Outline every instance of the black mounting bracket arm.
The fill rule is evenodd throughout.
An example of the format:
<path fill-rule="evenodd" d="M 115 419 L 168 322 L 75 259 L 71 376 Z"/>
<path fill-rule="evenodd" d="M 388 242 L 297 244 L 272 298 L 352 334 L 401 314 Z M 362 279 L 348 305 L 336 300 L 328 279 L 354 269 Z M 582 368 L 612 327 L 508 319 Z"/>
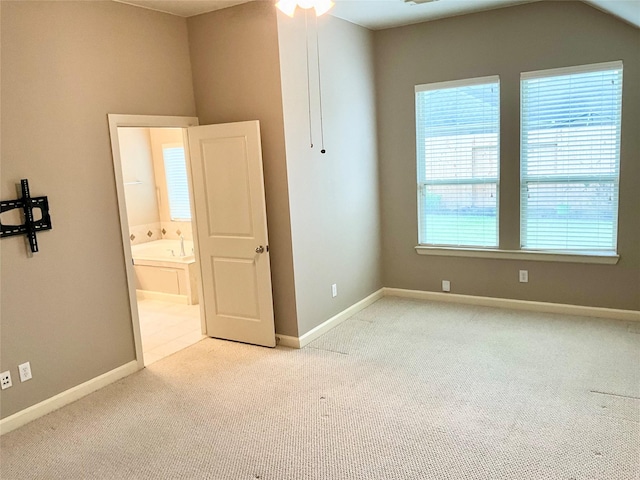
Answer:
<path fill-rule="evenodd" d="M 0 220 L 0 238 L 18 235 L 26 235 L 30 246 L 31 252 L 38 252 L 38 244 L 35 232 L 52 229 L 47 196 L 30 198 L 28 179 L 22 179 L 21 184 L 22 198 L 15 200 L 0 201 L 0 215 L 7 211 L 20 208 L 23 210 L 24 218 L 24 224 L 20 225 L 3 225 Z M 42 217 L 38 220 L 34 220 L 33 209 L 39 209 Z"/>

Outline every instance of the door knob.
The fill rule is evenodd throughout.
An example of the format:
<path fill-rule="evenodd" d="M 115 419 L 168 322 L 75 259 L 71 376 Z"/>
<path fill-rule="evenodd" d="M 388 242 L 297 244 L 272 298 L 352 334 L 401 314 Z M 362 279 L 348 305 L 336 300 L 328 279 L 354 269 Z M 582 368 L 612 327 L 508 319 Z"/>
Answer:
<path fill-rule="evenodd" d="M 263 253 L 265 249 L 264 248 L 264 247 L 260 245 L 261 246 L 256 247 L 255 252 L 259 254 Z"/>

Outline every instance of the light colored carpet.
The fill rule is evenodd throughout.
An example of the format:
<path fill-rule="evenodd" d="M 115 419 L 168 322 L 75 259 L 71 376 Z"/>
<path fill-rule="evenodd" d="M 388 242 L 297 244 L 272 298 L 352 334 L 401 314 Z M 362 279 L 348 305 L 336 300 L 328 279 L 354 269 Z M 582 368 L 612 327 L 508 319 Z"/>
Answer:
<path fill-rule="evenodd" d="M 380 479 L 635 480 L 640 478 L 640 329 L 636 323 L 433 303 L 385 297 L 302 350 L 269 349 L 207 339 L 79 401 L 1 438 L 1 479 L 28 479 Z"/>

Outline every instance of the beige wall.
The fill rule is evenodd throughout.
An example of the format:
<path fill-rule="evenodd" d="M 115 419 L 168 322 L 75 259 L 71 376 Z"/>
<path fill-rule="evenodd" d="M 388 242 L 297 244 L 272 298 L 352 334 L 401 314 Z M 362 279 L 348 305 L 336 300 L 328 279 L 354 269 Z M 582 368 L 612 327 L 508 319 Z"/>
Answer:
<path fill-rule="evenodd" d="M 276 332 L 283 335 L 298 335 L 289 215 L 289 203 L 283 126 L 278 49 L 278 37 L 275 8 L 272 2 L 253 2 L 190 18 L 188 22 L 195 95 L 198 115 L 201 125 L 259 119 L 261 129 L 274 304 Z"/>
<path fill-rule="evenodd" d="M 278 13 L 278 24 L 288 172 L 299 334 L 303 334 L 382 287 L 380 271 L 380 243 L 373 45 L 372 31 L 330 16 L 318 18 L 320 45 L 322 100 L 326 154 L 321 154 L 320 106 L 314 20 L 310 21 L 311 100 L 314 147 L 310 149 L 304 14 L 299 10 L 294 19 Z M 334 282 L 338 288 L 338 296 L 332 299 L 331 286 Z"/>
<path fill-rule="evenodd" d="M 385 286 L 440 292 L 441 279 L 449 279 L 454 293 L 638 310 L 640 306 L 640 220 L 640 163 L 637 158 L 640 147 L 640 30 L 579 2 L 542 2 L 375 32 L 378 123 L 382 201 L 383 275 Z M 414 86 L 419 84 L 492 75 L 501 75 L 501 155 L 500 232 L 502 248 L 519 248 L 518 208 L 519 168 L 519 72 L 610 61 L 624 60 L 619 227 L 619 253 L 621 257 L 618 266 L 420 256 L 413 251 L 417 241 Z M 518 283 L 518 269 L 529 269 L 529 284 Z"/>
<path fill-rule="evenodd" d="M 1 59 L 1 199 L 15 197 L 15 182 L 28 177 L 34 195 L 48 195 L 54 229 L 38 235 L 40 252 L 28 259 L 23 238 L 15 237 L 1 240 L 1 370 L 11 370 L 15 386 L 0 393 L 2 418 L 134 360 L 135 355 L 107 119 L 107 113 L 195 115 L 185 19 L 113 2 L 15 2 L 2 0 Z M 21 384 L 17 378 L 17 364 L 30 360 L 34 379 Z"/>
<path fill-rule="evenodd" d="M 125 195 L 126 200 L 128 223 L 130 227 L 138 225 L 156 223 L 160 222 L 156 189 L 156 182 L 154 164 L 151 152 L 151 146 L 148 128 L 128 128 L 120 128 L 118 133 Z"/>
<path fill-rule="evenodd" d="M 40 253 L 28 259 L 21 237 L 1 240 L 0 371 L 11 370 L 15 386 L 0 393 L 2 418 L 135 359 L 107 119 L 107 113 L 194 115 L 197 109 L 201 124 L 257 119 L 261 122 L 277 333 L 299 336 L 383 285 L 437 291 L 443 278 L 452 280 L 453 292 L 630 309 L 640 309 L 640 200 L 637 126 L 640 122 L 640 31 L 578 2 L 538 3 L 373 33 L 329 16 L 320 20 L 326 155 L 318 153 L 318 96 L 313 92 L 315 149 L 309 150 L 303 27 L 302 18 L 278 20 L 272 2 L 253 2 L 187 20 L 109 1 L 33 2 L 1 1 L 1 142 L 0 191 L 2 199 L 15 197 L 15 184 L 22 178 L 30 179 L 33 195 L 49 195 L 54 230 L 39 233 Z M 620 264 L 610 266 L 420 257 L 413 252 L 416 240 L 414 84 L 499 73 L 502 81 L 502 189 L 501 230 L 505 246 L 517 244 L 518 119 L 519 72 L 619 59 L 625 61 L 619 242 Z M 22 385 L 17 378 L 17 364 L 30 360 L 35 377 Z M 529 269 L 530 283 L 517 284 L 517 269 Z M 379 167 L 377 161 L 374 84 L 377 92 Z M 382 251 L 379 238 L 378 186 L 382 202 Z M 339 297 L 331 299 L 330 284 L 338 283 Z"/>

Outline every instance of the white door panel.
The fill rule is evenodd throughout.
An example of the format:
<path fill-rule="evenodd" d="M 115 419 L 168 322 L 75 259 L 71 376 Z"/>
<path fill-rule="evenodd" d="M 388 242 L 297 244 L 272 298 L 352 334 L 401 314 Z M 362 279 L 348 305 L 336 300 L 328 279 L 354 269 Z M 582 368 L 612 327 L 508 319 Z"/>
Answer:
<path fill-rule="evenodd" d="M 201 143 L 203 158 L 207 159 L 203 166 L 205 173 L 204 177 L 207 200 L 207 213 L 210 229 L 209 234 L 224 238 L 230 236 L 254 238 L 249 179 L 249 168 L 245 137 L 231 137 L 218 140 L 209 140 Z M 231 157 L 235 157 L 234 163 L 227 160 Z"/>
<path fill-rule="evenodd" d="M 193 127 L 188 129 L 193 182 L 194 202 L 204 295 L 203 301 L 208 335 L 248 343 L 274 347 L 275 339 L 270 268 L 259 123 L 252 121 L 238 123 Z"/>

